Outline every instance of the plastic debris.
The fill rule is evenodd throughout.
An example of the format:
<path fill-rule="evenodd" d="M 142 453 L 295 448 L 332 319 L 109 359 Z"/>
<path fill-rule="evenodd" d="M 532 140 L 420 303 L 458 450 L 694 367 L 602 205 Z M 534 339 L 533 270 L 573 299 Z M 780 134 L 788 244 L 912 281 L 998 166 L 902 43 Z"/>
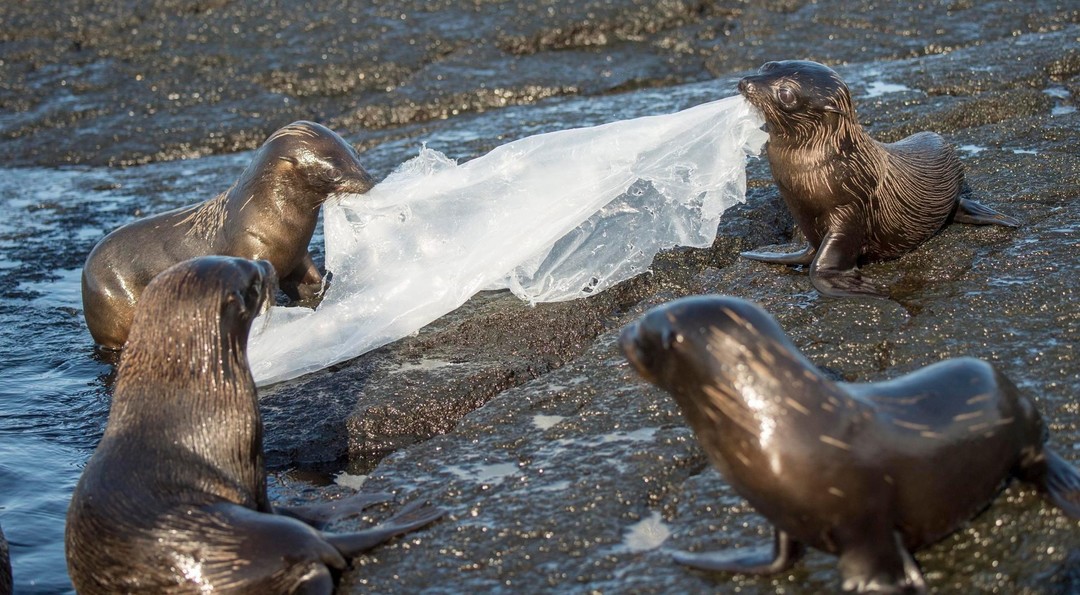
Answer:
<path fill-rule="evenodd" d="M 676 245 L 707 247 L 713 243 L 722 211 L 745 199 L 745 156 L 758 153 L 767 138 L 760 115 L 737 95 L 677 112 L 537 135 L 506 144 L 461 165 L 426 146 L 365 195 L 348 195 L 323 207 L 327 268 L 334 276 L 318 309 L 275 307 L 250 341 L 249 356 L 255 378 L 260 385 L 286 380 L 341 362 L 406 336 L 462 305 L 479 290 L 507 288 L 529 303 L 573 299 L 592 295 L 646 270 L 659 250 Z"/>

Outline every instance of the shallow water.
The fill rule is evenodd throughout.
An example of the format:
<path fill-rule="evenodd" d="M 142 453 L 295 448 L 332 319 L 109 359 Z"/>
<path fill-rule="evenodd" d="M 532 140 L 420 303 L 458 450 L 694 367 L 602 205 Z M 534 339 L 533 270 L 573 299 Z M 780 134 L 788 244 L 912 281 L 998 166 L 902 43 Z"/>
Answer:
<path fill-rule="evenodd" d="M 0 387 L 0 462 L 0 510 L 11 546 L 16 587 L 44 593 L 70 590 L 63 554 L 63 524 L 68 500 L 83 466 L 103 432 L 108 413 L 112 367 L 96 353 L 81 314 L 80 268 L 91 247 L 108 231 L 136 217 L 207 199 L 229 186 L 250 159 L 250 152 L 118 169 L 86 167 L 0 169 L 0 199 L 10 216 L 0 221 L 0 289 L 0 345 L 8 355 Z M 454 158 L 467 159 L 491 148 L 507 137 L 514 138 L 565 127 L 593 125 L 620 118 L 675 111 L 686 107 L 705 93 L 718 94 L 731 86 L 731 81 L 711 82 L 664 90 L 650 90 L 599 99 L 560 99 L 440 122 L 434 132 L 418 130 L 382 144 L 360 155 L 377 179 L 414 154 L 421 141 L 446 151 Z M 461 470 L 483 480 L 503 476 L 505 468 Z M 422 362 L 415 367 L 424 369 L 452 365 L 445 362 Z M 317 259 L 321 251 L 321 229 L 311 247 Z"/>
<path fill-rule="evenodd" d="M 49 593 L 70 590 L 63 555 L 64 518 L 70 494 L 86 461 L 101 436 L 107 418 L 112 367 L 97 355 L 81 315 L 80 273 L 84 256 L 105 231 L 132 217 L 136 204 L 153 212 L 190 201 L 226 181 L 206 171 L 217 171 L 225 164 L 235 164 L 235 157 L 211 158 L 200 164 L 178 163 L 126 171 L 82 168 L 48 169 L 27 168 L 0 171 L 0 198 L 8 214 L 0 223 L 0 244 L 4 253 L 0 265 L 0 347 L 6 355 L 0 384 L 0 509 L 10 544 L 17 592 Z"/>
<path fill-rule="evenodd" d="M 206 199 L 232 184 L 251 156 L 248 152 L 121 169 L 75 167 L 0 169 L 0 204 L 5 208 L 0 224 L 0 347 L 5 355 L 0 384 L 0 518 L 12 548 L 16 592 L 49 593 L 70 591 L 63 556 L 63 521 L 69 495 L 84 464 L 101 435 L 107 417 L 111 367 L 96 355 L 80 314 L 79 270 L 87 252 L 104 233 L 135 217 Z M 862 374 L 882 368 L 906 352 L 920 352 L 912 361 L 970 353 L 1006 362 L 1016 373 L 1017 384 L 1041 396 L 1058 437 L 1071 455 L 1076 446 L 1073 427 L 1075 388 L 1080 386 L 1073 351 L 1076 337 L 1074 293 L 1056 295 L 1065 305 L 1060 329 L 1033 315 L 1034 309 L 1022 310 L 1023 322 L 1008 330 L 973 326 L 968 335 L 925 344 L 920 337 L 951 333 L 953 319 L 978 317 L 970 312 L 1003 309 L 1015 295 L 996 291 L 1002 287 L 1022 292 L 1034 272 L 1046 284 L 1052 274 L 1044 269 L 1051 256 L 1017 238 L 1008 259 L 1020 263 L 1011 269 L 1000 263 L 980 267 L 977 262 L 971 275 L 986 278 L 985 300 L 978 292 L 938 302 L 931 282 L 914 288 L 907 305 L 915 313 L 925 306 L 928 331 L 916 337 L 901 335 L 901 343 L 885 332 L 902 323 L 886 318 L 833 327 L 837 314 L 826 325 L 814 317 L 830 312 L 813 293 L 792 294 L 790 279 L 805 280 L 805 272 L 790 274 L 742 263 L 734 270 L 756 272 L 752 283 L 768 296 L 770 282 L 779 287 L 777 301 L 798 301 L 809 313 L 793 333 L 798 343 L 810 345 L 809 355 L 819 358 L 845 351 L 832 362 L 838 374 Z M 656 75 L 668 65 L 639 52 L 642 59 L 615 70 L 611 79 L 638 86 L 663 85 L 624 94 L 578 99 L 555 99 L 482 113 L 457 114 L 457 108 L 445 110 L 446 119 L 370 132 L 350 127 L 338 127 L 350 140 L 368 148 L 361 156 L 375 178 L 383 178 L 395 165 L 414 155 L 421 140 L 457 159 L 470 158 L 508 140 L 535 133 L 681 109 L 702 96 L 735 89 L 731 80 L 676 87 Z M 585 452 L 606 479 L 615 478 L 628 462 L 638 465 L 631 453 L 651 453 L 674 432 L 678 443 L 690 443 L 682 424 L 663 417 L 666 426 L 658 430 L 649 423 L 638 429 L 624 428 L 590 434 L 589 439 L 547 438 L 534 454 L 535 466 L 520 466 L 516 453 L 443 467 L 430 483 L 442 487 L 451 479 L 479 490 L 519 490 L 530 507 L 542 491 L 559 503 L 575 501 L 568 496 L 594 491 L 588 477 L 581 476 L 578 461 Z M 749 535 L 763 522 L 729 489 L 718 496 L 712 492 L 724 485 L 711 470 L 685 483 L 703 493 L 700 513 L 687 512 L 685 504 L 677 524 L 669 522 L 678 506 L 649 492 L 648 505 L 664 507 L 664 515 L 642 514 L 639 522 L 615 525 L 611 552 L 644 551 L 682 539 L 677 547 L 686 547 L 688 530 L 712 540 L 716 522 L 722 538 L 756 544 L 762 535 Z M 929 555 L 929 573 L 957 572 L 961 582 L 969 577 L 958 564 L 980 564 L 979 555 L 963 557 L 964 548 L 985 550 L 982 556 L 1016 574 L 1026 574 L 1025 561 L 1008 541 L 1041 539 L 1027 530 L 1056 526 L 1061 533 L 1077 530 L 1074 522 L 1043 520 L 1056 514 L 1028 493 L 1017 499 L 1015 491 L 994 510 L 1018 518 L 1004 539 L 992 531 L 996 521 L 986 515 Z M 899 97 L 913 105 L 893 108 L 899 120 L 908 117 L 930 93 L 919 89 L 919 77 L 898 78 L 893 64 L 869 61 L 863 69 L 847 73 L 857 101 L 869 103 Z M 620 558 L 608 584 L 599 578 L 590 585 L 627 590 L 651 576 L 688 576 L 680 569 L 672 569 L 658 553 L 656 558 Z M 807 574 L 743 584 L 746 591 L 792 590 L 835 587 L 834 561 L 818 555 Z M 460 47 L 445 63 L 430 64 L 429 73 L 403 85 L 394 102 L 430 82 L 443 73 L 459 82 L 469 78 L 498 77 L 502 62 L 487 71 L 468 71 L 469 60 Z M 578 370 L 521 393 L 539 402 L 565 391 L 584 402 L 594 372 Z M 521 416 L 530 431 L 549 432 L 554 436 L 581 422 L 578 409 L 568 406 L 561 409 L 528 411 Z M 849 61 L 873 60 L 858 45 L 870 45 L 875 57 L 906 54 L 929 43 L 917 36 L 897 35 L 896 45 L 868 43 L 853 36 L 843 47 Z M 22 113 L 0 111 L 0 127 L 41 117 L 41 112 L 94 108 L 64 91 L 50 96 L 50 103 Z M 536 93 L 559 94 L 553 82 L 582 75 L 568 66 L 583 56 L 599 61 L 599 54 L 571 50 L 549 58 L 556 66 Z M 740 44 L 715 62 L 723 72 L 760 63 L 764 54 L 777 51 L 759 43 Z M 969 147 L 964 159 L 1001 159 L 992 132 L 962 131 L 957 143 Z M 1074 87 L 1055 85 L 1045 90 L 1051 117 L 1066 118 L 1075 115 Z M 399 372 L 456 371 L 461 361 L 421 360 L 400 368 Z M 791 55 L 766 57 L 801 57 L 807 46 L 798 36 L 778 29 L 780 51 Z M 1077 236 L 1076 225 L 1062 225 L 1039 238 L 1038 245 L 1062 246 L 1065 241 L 1050 235 Z M 958 36 L 971 42 L 996 30 L 1012 31 L 1015 23 L 989 20 L 981 30 Z M 93 77 L 96 70 L 108 70 L 99 63 L 57 71 L 56 77 Z M 463 39 L 474 36 L 470 18 L 437 22 L 436 28 L 458 28 Z M 580 515 L 604 520 L 639 505 L 646 497 L 636 495 L 614 505 L 609 517 Z M 156 119 L 181 123 L 189 137 L 202 135 L 201 126 L 182 122 L 187 115 L 172 113 Z M 518 73 L 544 71 L 546 61 L 520 56 Z M 1036 135 L 1025 140 L 1017 157 L 1046 151 Z M 99 136 L 108 119 L 102 125 L 55 127 L 62 136 L 81 130 Z M 738 510 L 741 525 L 728 527 L 713 514 L 717 510 Z M 1021 371 L 1044 360 L 1061 362 L 1038 369 L 1047 377 L 1026 377 Z M 563 531 L 577 514 L 549 518 L 552 532 Z M 882 343 L 881 361 L 868 358 L 859 344 Z M 1004 195 L 1027 193 L 1026 182 L 1006 180 Z M 546 468 L 553 477 L 545 483 L 523 484 L 518 479 L 537 480 L 533 468 Z M 518 83 L 513 101 L 532 101 L 532 87 Z M 1034 225 L 1045 215 L 1034 197 L 1029 215 Z M 829 29 L 828 21 L 804 19 L 797 26 Z M 1000 577 L 990 576 L 978 583 L 987 590 L 999 588 Z M 635 53 L 620 44 L 611 50 L 620 61 Z M 487 560 L 491 550 L 486 542 L 477 545 L 475 558 Z M 182 87 L 202 74 L 183 71 L 177 74 Z M 1075 265 L 1067 261 L 1056 275 L 1063 279 L 1075 272 Z M 592 419 L 601 418 L 623 404 L 601 406 Z M 210 143 L 190 151 L 203 155 L 218 146 Z M 836 46 L 820 45 L 821 51 L 844 55 Z M 105 89 L 114 82 L 103 76 L 95 84 Z M 1060 345 L 1047 338 L 1066 329 Z M 327 479 L 306 477 L 300 483 L 324 483 Z M 17 147 L 27 147 L 28 134 L 18 137 Z M 883 266 L 876 273 L 886 275 L 898 269 Z M 1075 136 L 1075 124 L 1065 124 L 1066 133 Z M 940 273 L 931 259 L 928 276 Z M 511 544 L 534 543 L 528 535 Z M 989 230 L 976 237 L 992 237 L 1000 230 Z M 837 12 L 848 14 L 847 4 L 838 4 Z M 584 556 L 591 544 L 572 551 Z M 498 530 L 500 521 L 481 519 Z M 311 247 L 317 255 L 321 249 L 317 238 Z M 391 560 L 400 552 L 389 550 L 384 557 Z M 326 104 L 348 103 L 337 96 Z M 398 585 L 396 574 L 383 584 Z M 1075 287 L 1063 280 L 1052 287 Z M 188 153 L 174 147 L 171 157 Z M 981 256 L 991 258 L 995 252 L 990 247 Z M 962 554 L 955 559 L 949 552 L 955 547 Z M 344 479 L 358 485 L 360 480 L 353 475 Z M 665 541 L 669 525 L 675 539 Z M 834 307 L 860 311 L 851 304 Z M 510 506 L 499 500 L 490 508 Z M 746 31 L 756 30 L 749 20 Z M 275 117 L 295 117 L 292 112 Z"/>

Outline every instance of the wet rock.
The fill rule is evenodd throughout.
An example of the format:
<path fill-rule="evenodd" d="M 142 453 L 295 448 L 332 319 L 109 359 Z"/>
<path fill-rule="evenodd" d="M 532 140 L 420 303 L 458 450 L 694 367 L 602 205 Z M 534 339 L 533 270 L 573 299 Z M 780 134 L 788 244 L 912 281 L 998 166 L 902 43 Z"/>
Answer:
<path fill-rule="evenodd" d="M 805 270 L 746 261 L 739 251 L 800 241 L 762 158 L 750 161 L 748 202 L 726 212 L 711 249 L 673 249 L 658 255 L 651 272 L 587 300 L 530 307 L 504 293 L 484 293 L 420 333 L 333 368 L 262 391 L 267 460 L 275 471 L 275 498 L 289 501 L 336 497 L 348 488 L 326 485 L 330 473 L 371 474 L 362 490 L 395 490 L 401 499 L 429 497 L 450 512 L 445 521 L 358 558 L 343 580 L 343 592 L 535 591 L 829 593 L 838 587 L 834 559 L 819 553 L 777 577 L 748 578 L 690 572 L 670 562 L 670 550 L 755 546 L 768 541 L 769 528 L 708 464 L 668 396 L 636 379 L 613 344 L 619 328 L 652 306 L 691 293 L 724 292 L 755 300 L 776 316 L 805 354 L 835 379 L 873 382 L 960 354 L 989 359 L 1037 401 L 1064 456 L 1076 462 L 1080 434 L 1080 307 L 1080 200 L 1080 26 L 1069 2 L 927 2 L 909 12 L 871 2 L 670 2 L 446 3 L 415 1 L 365 6 L 303 2 L 273 5 L 217 1 L 102 4 L 78 0 L 60 20 L 39 2 L 0 3 L 0 155 L 8 165 L 127 164 L 174 160 L 254 148 L 274 129 L 298 117 L 325 120 L 361 147 L 367 168 L 381 178 L 424 142 L 464 160 L 520 136 L 682 108 L 734 92 L 734 73 L 771 59 L 810 58 L 832 62 L 851 85 L 861 121 L 883 142 L 932 128 L 960 147 L 973 196 L 1024 221 L 1018 230 L 951 225 L 911 255 L 866 267 L 865 275 L 887 286 L 894 300 L 828 300 L 813 291 Z M 41 320 L 24 321 L 23 302 L 51 297 L 42 282 L 77 271 L 94 240 L 131 217 L 204 200 L 232 184 L 250 156 L 239 154 L 123 169 L 13 169 L 23 184 L 72 186 L 81 200 L 75 205 L 7 196 L 11 231 L 0 238 L 11 267 L 0 272 L 0 312 L 13 331 L 4 337 L 15 368 L 53 353 L 48 370 L 62 369 L 72 337 L 86 337 L 73 301 Z M 933 589 L 942 591 L 1050 593 L 1076 590 L 1080 528 L 1028 490 L 1013 486 L 961 531 L 917 556 Z M 108 379 L 60 404 L 77 414 L 78 447 L 89 452 L 105 424 Z M 33 336 L 34 324 L 70 329 L 29 353 L 11 337 Z M 80 363 L 107 378 L 107 367 L 86 356 Z M 34 422 L 46 428 L 57 416 L 39 415 Z"/>
<path fill-rule="evenodd" d="M 67 19 L 55 19 L 47 2 L 11 2 L 0 5 L 0 83 L 0 159 L 17 165 L 74 163 L 128 165 L 256 148 L 270 132 L 295 119 L 315 119 L 339 128 L 382 128 L 443 118 L 562 95 L 592 95 L 699 80 L 755 67 L 767 60 L 795 56 L 836 64 L 954 52 L 1027 33 L 1061 31 L 1079 18 L 1067 3 L 927 2 L 916 11 L 889 10 L 868 2 L 747 2 L 687 0 L 653 2 L 569 0 L 553 3 L 446 3 L 423 0 L 377 5 L 348 3 L 334 6 L 308 1 L 276 5 L 242 2 L 177 2 L 170 0 L 104 6 L 83 0 L 66 4 Z M 1060 79 L 1076 72 L 1076 54 L 1066 54 L 1043 66 Z M 975 75 L 951 85 L 994 84 L 992 74 Z M 1009 71 L 1026 72 L 1014 62 Z"/>
<path fill-rule="evenodd" d="M 756 300 L 773 313 L 808 357 L 839 381 L 883 380 L 948 357 L 970 355 L 990 360 L 1039 403 L 1058 444 L 1070 458 L 1080 437 L 1074 400 L 1080 384 L 1075 338 L 1080 336 L 1077 224 L 1078 159 L 1073 131 L 1080 122 L 1076 113 L 1053 115 L 1054 98 L 1042 91 L 1058 84 L 1047 72 L 1062 50 L 1076 47 L 1077 29 L 1062 32 L 1021 38 L 1027 55 L 1040 57 L 1004 74 L 1001 85 L 957 87 L 957 95 L 931 95 L 917 89 L 917 78 L 889 78 L 912 89 L 856 103 L 861 115 L 889 135 L 917 125 L 938 130 L 961 146 L 971 188 L 979 199 L 1024 219 L 1021 229 L 951 225 L 909 256 L 865 267 L 865 274 L 889 287 L 893 300 L 831 300 L 814 293 L 805 271 L 738 259 L 740 249 L 795 241 L 791 223 L 761 162 L 752 163 L 748 203 L 724 213 L 718 240 L 710 250 L 677 249 L 658 255 L 651 275 L 634 280 L 633 302 L 613 311 L 590 346 L 561 366 L 499 393 L 459 421 L 450 432 L 391 454 L 372 471 L 365 488 L 422 494 L 442 502 L 452 514 L 433 528 L 358 559 L 343 583 L 345 592 L 504 589 L 636 592 L 696 592 L 733 588 L 746 592 L 829 592 L 838 586 L 834 558 L 815 552 L 793 570 L 774 577 L 751 578 L 686 571 L 670 562 L 670 550 L 757 546 L 769 542 L 769 528 L 707 463 L 668 397 L 636 379 L 613 344 L 619 328 L 652 306 L 689 293 L 724 292 Z M 1029 490 L 1014 485 L 961 531 L 917 555 L 933 590 L 1063 592 L 1074 578 L 1080 528 Z M 960 67 L 953 61 L 933 56 L 886 63 L 890 72 L 921 72 L 928 79 L 944 81 Z M 972 72 L 991 65 L 1012 43 L 1003 43 L 967 53 L 961 63 Z M 554 329 L 603 298 L 603 293 L 572 310 L 540 312 Z M 870 81 L 864 75 L 882 64 L 841 67 L 858 90 Z M 892 124 L 893 114 L 907 114 L 908 123 Z"/>

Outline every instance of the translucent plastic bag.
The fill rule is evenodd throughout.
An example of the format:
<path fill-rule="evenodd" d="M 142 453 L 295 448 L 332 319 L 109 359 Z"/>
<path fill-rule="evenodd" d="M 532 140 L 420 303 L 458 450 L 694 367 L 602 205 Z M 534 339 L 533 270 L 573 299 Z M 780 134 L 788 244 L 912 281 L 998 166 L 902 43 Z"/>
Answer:
<path fill-rule="evenodd" d="M 745 198 L 745 155 L 758 153 L 767 136 L 759 129 L 763 122 L 745 100 L 736 96 L 678 112 L 538 135 L 509 143 L 461 165 L 426 147 L 365 195 L 350 196 L 324 207 L 326 266 L 334 277 L 318 310 L 274 307 L 264 328 L 251 339 L 249 357 L 259 385 L 289 379 L 351 358 L 405 336 L 460 306 L 479 290 L 505 287 L 529 302 L 566 300 L 591 295 L 647 269 L 658 250 L 675 245 L 708 246 L 713 242 L 722 211 Z"/>

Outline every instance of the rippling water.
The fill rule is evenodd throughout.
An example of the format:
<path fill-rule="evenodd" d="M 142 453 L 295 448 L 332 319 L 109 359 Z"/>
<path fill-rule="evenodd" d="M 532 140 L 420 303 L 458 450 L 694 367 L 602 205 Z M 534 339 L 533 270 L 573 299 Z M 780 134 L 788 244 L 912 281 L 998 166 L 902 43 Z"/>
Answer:
<path fill-rule="evenodd" d="M 18 169 L 0 171 L 0 195 L 6 214 L 0 221 L 0 289 L 0 347 L 4 354 L 4 371 L 0 379 L 0 515 L 11 549 L 17 591 L 43 593 L 70 591 L 63 555 L 64 519 L 71 491 L 103 431 L 108 412 L 112 367 L 97 355 L 81 315 L 80 272 L 86 253 L 105 231 L 130 218 L 149 196 L 153 211 L 195 200 L 194 195 L 224 182 L 216 175 L 203 175 L 236 158 L 205 159 L 203 164 L 175 164 L 130 170 L 49 169 Z"/>
<path fill-rule="evenodd" d="M 63 553 L 64 518 L 71 491 L 103 431 L 108 413 L 112 367 L 96 352 L 81 313 L 80 269 L 90 249 L 106 233 L 133 218 L 208 199 L 230 185 L 250 160 L 251 153 L 244 153 L 126 168 L 24 168 L 0 170 L 0 201 L 7 215 L 0 220 L 0 346 L 5 354 L 5 371 L 0 380 L 0 517 L 11 547 L 16 590 L 39 593 L 70 592 Z M 681 109 L 733 87 L 732 82 L 710 82 L 660 90 L 654 89 L 613 97 L 555 99 L 533 106 L 515 107 L 404 130 L 360 156 L 378 180 L 398 163 L 414 155 L 422 140 L 458 159 L 472 157 L 508 140 L 547 131 Z M 322 249 L 318 231 L 311 248 L 317 255 Z"/>
<path fill-rule="evenodd" d="M 96 354 L 82 318 L 79 279 L 81 265 L 93 244 L 107 232 L 133 218 L 210 198 L 231 184 L 250 159 L 250 152 L 129 168 L 0 169 L 0 201 L 4 215 L 0 220 L 0 348 L 4 352 L 0 389 L 0 517 L 11 546 L 17 592 L 52 593 L 70 591 L 63 554 L 64 516 L 70 494 L 86 461 L 101 436 L 108 412 L 112 367 Z M 507 140 L 549 130 L 675 110 L 732 87 L 729 81 L 639 91 L 625 95 L 577 99 L 558 99 L 385 132 L 361 158 L 377 178 L 382 178 L 394 165 L 412 156 L 421 139 L 456 158 L 471 157 Z M 867 97 L 904 91 L 907 87 L 880 78 L 880 71 L 865 72 Z M 508 466 L 459 470 L 470 477 L 499 478 L 513 470 Z M 532 422 L 541 430 L 562 420 L 557 416 L 537 415 Z M 652 535 L 664 526 L 646 523 L 634 531 Z M 352 141 L 361 131 L 342 131 Z M 640 545 L 627 547 L 652 547 L 651 537 Z M 316 237 L 312 249 L 318 253 L 321 243 Z"/>

